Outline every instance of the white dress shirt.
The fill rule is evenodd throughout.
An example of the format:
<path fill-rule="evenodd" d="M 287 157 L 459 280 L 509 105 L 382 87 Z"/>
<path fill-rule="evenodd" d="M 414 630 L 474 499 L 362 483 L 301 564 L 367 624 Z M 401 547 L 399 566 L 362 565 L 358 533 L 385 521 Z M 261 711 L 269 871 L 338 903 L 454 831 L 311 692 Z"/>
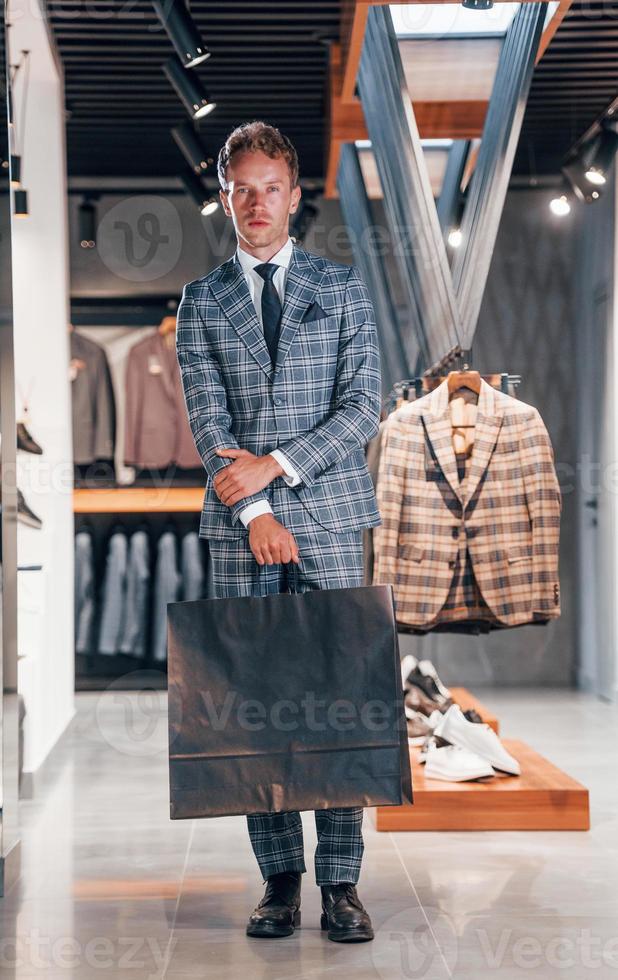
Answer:
<path fill-rule="evenodd" d="M 236 254 L 242 268 L 259 321 L 262 326 L 261 298 L 264 280 L 255 270 L 256 266 L 262 264 L 262 260 L 241 249 L 239 244 Z M 288 236 L 288 240 L 276 254 L 267 261 L 279 266 L 273 277 L 273 282 L 277 291 L 280 301 L 283 307 L 284 300 L 287 271 L 291 258 L 294 244 L 292 238 Z M 283 453 L 276 449 L 270 453 L 279 463 L 284 471 L 283 479 L 290 486 L 297 486 L 301 481 L 297 473 Z M 253 518 L 266 513 L 272 513 L 272 509 L 267 501 L 259 501 L 248 506 L 240 512 L 240 519 L 246 527 Z"/>

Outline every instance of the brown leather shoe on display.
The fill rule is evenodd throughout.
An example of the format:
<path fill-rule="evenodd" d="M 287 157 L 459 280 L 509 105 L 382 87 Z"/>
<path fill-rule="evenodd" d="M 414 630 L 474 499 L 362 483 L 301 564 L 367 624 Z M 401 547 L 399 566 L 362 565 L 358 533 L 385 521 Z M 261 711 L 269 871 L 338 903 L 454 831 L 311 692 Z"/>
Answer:
<path fill-rule="evenodd" d="M 246 931 L 247 936 L 263 938 L 279 938 L 293 935 L 296 926 L 300 926 L 301 919 L 300 908 L 301 880 L 302 876 L 300 872 L 282 872 L 269 877 L 264 896 L 250 917 Z"/>
<path fill-rule="evenodd" d="M 442 706 L 431 699 L 425 692 L 415 685 L 411 685 L 406 688 L 404 695 L 404 702 L 406 707 L 429 717 L 435 710 L 442 711 Z"/>
<path fill-rule="evenodd" d="M 340 942 L 361 942 L 373 940 L 374 936 L 370 918 L 359 898 L 355 886 L 351 883 L 344 882 L 331 885 L 321 885 L 322 903 L 321 930 L 328 930 L 328 938 L 333 941 Z"/>

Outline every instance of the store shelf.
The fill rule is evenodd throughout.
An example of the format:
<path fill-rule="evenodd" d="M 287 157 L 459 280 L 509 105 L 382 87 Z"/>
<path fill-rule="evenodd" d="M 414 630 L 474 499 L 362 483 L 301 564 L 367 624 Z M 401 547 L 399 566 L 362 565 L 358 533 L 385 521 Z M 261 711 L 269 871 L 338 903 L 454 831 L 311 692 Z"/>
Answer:
<path fill-rule="evenodd" d="M 588 790 L 521 741 L 504 739 L 504 747 L 520 762 L 522 775 L 518 777 L 499 774 L 485 781 L 456 783 L 426 778 L 424 767 L 418 762 L 419 748 L 410 748 L 414 805 L 383 806 L 372 809 L 376 830 L 388 831 L 588 830 L 590 826 Z"/>
<path fill-rule="evenodd" d="M 499 720 L 484 705 L 465 688 L 456 687 L 450 689 L 453 700 L 460 707 L 462 711 L 473 709 L 479 714 L 483 722 L 487 724 L 499 735 Z"/>
<path fill-rule="evenodd" d="M 123 513 L 180 512 L 201 512 L 204 495 L 204 487 L 180 487 L 127 487 L 94 489 L 76 488 L 73 492 L 73 513 Z"/>

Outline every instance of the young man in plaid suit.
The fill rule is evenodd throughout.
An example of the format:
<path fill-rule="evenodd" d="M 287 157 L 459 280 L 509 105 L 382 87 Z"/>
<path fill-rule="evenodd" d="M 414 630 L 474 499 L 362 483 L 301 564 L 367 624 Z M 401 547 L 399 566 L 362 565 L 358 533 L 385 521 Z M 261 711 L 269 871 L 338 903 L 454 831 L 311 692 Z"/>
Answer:
<path fill-rule="evenodd" d="M 209 274 L 186 285 L 177 318 L 177 349 L 190 425 L 208 476 L 199 534 L 209 539 L 215 597 L 251 596 L 258 575 L 260 594 L 281 592 L 286 588 L 286 564 L 293 569 L 299 591 L 363 585 L 361 529 L 380 524 L 373 486 L 365 461 L 364 447 L 378 430 L 380 403 L 380 367 L 374 316 L 365 286 L 356 269 L 309 253 L 288 237 L 288 221 L 300 202 L 297 155 L 290 141 L 276 129 L 259 121 L 234 129 L 218 155 L 221 202 L 236 231 L 238 247 L 234 256 Z M 362 808 L 317 810 L 316 880 L 322 891 L 322 925 L 332 940 L 347 942 L 373 939 L 370 919 L 356 892 L 363 850 Z M 301 874 L 306 870 L 299 812 L 248 816 L 250 837 L 267 890 L 250 918 L 246 932 L 253 937 L 291 936 L 299 920 Z"/>

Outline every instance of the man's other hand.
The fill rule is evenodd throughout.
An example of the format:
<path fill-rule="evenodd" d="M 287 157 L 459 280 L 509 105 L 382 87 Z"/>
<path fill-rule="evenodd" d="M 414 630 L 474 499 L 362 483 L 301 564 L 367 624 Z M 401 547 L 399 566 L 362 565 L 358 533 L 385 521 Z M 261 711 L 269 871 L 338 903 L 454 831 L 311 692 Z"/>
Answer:
<path fill-rule="evenodd" d="M 258 456 L 244 449 L 216 449 L 217 454 L 222 457 L 235 459 L 233 463 L 218 472 L 214 477 L 213 486 L 218 497 L 226 506 L 231 506 L 246 497 L 259 492 L 284 472 L 277 460 L 271 455 Z"/>
<path fill-rule="evenodd" d="M 285 563 L 292 561 L 299 565 L 300 560 L 298 548 L 294 536 L 271 514 L 263 514 L 252 519 L 249 524 L 249 547 L 259 565 Z"/>

